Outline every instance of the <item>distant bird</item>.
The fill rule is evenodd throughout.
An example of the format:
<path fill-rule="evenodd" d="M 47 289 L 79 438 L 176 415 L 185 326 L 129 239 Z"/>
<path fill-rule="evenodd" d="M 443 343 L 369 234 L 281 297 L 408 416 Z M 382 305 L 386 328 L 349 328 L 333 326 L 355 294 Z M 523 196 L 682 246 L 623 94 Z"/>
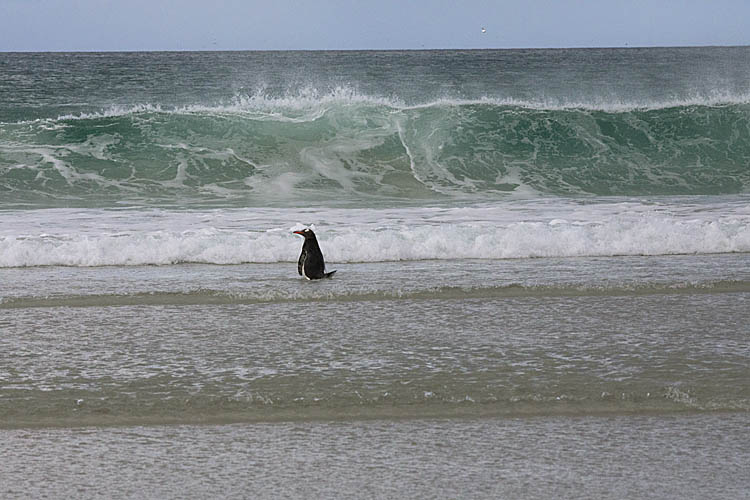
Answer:
<path fill-rule="evenodd" d="M 486 33 L 486 28 L 484 27 L 482 27 L 481 30 L 482 33 Z"/>
<path fill-rule="evenodd" d="M 301 254 L 298 261 L 298 273 L 302 276 L 309 280 L 325 278 L 330 278 L 337 271 L 325 272 L 325 266 L 324 259 L 315 235 L 310 228 L 298 231 L 294 231 L 294 234 L 298 234 L 304 238 Z"/>

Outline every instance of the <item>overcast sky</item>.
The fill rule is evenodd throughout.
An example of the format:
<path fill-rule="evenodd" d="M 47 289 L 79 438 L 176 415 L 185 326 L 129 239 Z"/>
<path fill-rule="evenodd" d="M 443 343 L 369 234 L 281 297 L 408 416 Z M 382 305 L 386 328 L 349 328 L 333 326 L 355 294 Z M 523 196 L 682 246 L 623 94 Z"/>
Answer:
<path fill-rule="evenodd" d="M 412 0 L 269 0 L 265 2 L 246 0 L 0 0 L 0 51 L 209 50 L 342 49 L 573 47 L 670 46 L 699 45 L 750 45 L 750 0 Z"/>

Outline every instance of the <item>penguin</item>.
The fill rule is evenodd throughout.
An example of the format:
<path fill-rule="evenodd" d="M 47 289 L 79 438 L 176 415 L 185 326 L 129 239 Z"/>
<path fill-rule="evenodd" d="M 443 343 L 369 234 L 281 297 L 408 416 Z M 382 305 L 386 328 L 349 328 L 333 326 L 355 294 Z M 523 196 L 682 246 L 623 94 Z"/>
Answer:
<path fill-rule="evenodd" d="M 298 263 L 298 273 L 302 276 L 309 280 L 326 278 L 330 278 L 337 271 L 325 272 L 325 266 L 324 259 L 315 235 L 311 229 L 306 229 L 292 232 L 304 237 L 304 241 Z"/>

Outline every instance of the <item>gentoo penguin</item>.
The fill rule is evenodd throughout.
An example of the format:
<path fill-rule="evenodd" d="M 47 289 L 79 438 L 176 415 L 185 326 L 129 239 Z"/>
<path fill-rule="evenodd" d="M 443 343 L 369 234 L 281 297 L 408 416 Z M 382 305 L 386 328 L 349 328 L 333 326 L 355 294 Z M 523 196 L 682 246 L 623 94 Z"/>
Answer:
<path fill-rule="evenodd" d="M 304 237 L 304 241 L 298 263 L 298 273 L 302 276 L 309 280 L 325 278 L 329 278 L 337 271 L 325 272 L 325 266 L 324 259 L 315 235 L 311 229 L 308 228 L 300 231 L 294 231 L 294 233 Z"/>

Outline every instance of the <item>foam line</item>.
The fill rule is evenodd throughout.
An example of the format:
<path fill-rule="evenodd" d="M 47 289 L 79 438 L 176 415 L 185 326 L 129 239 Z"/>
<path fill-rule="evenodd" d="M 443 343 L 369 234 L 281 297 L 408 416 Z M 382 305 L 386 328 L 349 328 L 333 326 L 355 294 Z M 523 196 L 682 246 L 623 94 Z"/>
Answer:
<path fill-rule="evenodd" d="M 492 259 L 634 255 L 657 255 L 750 252 L 750 224 L 745 220 L 682 220 L 671 217 L 650 216 L 639 219 L 628 218 L 586 223 L 553 220 L 546 222 L 515 222 L 500 226 L 482 223 L 414 224 L 384 228 L 329 229 L 320 241 L 328 262 L 374 262 L 419 260 Z M 81 233 L 0 236 L 0 267 L 47 266 L 167 265 L 181 263 L 237 264 L 250 263 L 295 262 L 298 255 L 298 244 L 289 231 L 248 232 L 207 228 L 195 230 L 173 231 L 164 230 L 143 232 L 127 231 L 99 234 Z"/>

